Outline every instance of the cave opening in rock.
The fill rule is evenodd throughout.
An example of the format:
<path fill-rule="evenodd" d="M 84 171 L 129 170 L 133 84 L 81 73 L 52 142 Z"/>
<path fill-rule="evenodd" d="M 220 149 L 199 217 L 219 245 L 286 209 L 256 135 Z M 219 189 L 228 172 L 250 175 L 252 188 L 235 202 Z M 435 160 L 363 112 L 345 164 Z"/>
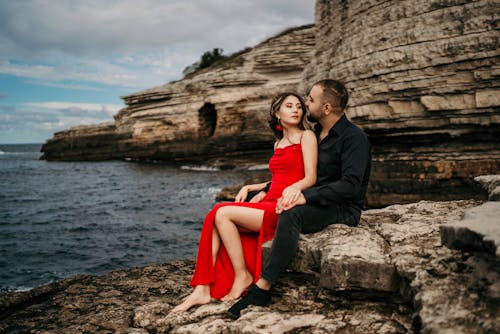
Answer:
<path fill-rule="evenodd" d="M 214 104 L 209 103 L 205 103 L 202 108 L 198 111 L 199 131 L 199 137 L 204 138 L 213 136 L 216 127 L 217 119 L 217 112 Z"/>

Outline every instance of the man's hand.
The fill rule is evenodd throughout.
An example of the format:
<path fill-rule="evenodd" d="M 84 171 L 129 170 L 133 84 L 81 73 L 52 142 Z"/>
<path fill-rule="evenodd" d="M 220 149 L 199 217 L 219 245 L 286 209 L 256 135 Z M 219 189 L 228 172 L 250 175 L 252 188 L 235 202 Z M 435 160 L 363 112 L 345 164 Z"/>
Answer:
<path fill-rule="evenodd" d="M 283 190 L 281 198 L 282 198 L 282 202 L 281 204 L 286 206 L 288 203 L 292 203 L 296 201 L 301 193 L 301 189 L 293 185 L 287 187 Z"/>
<path fill-rule="evenodd" d="M 283 197 L 280 197 L 277 202 L 276 209 L 276 214 L 280 214 L 284 211 L 286 211 L 298 205 L 302 205 L 306 204 L 306 200 L 303 194 L 301 192 L 300 194 L 295 202 L 289 203 L 284 203 Z"/>
<path fill-rule="evenodd" d="M 266 192 L 262 191 L 261 191 L 258 193 L 249 200 L 250 203 L 256 203 L 262 201 L 262 199 L 266 196 Z"/>

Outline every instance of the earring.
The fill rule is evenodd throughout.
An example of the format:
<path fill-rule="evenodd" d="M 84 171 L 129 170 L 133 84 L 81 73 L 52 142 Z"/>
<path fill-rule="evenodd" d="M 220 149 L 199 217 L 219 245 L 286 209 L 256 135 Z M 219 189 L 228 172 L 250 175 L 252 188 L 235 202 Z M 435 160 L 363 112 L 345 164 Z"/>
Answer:
<path fill-rule="evenodd" d="M 280 118 L 277 118 L 278 122 L 278 123 L 275 127 L 276 130 L 279 131 L 283 131 L 283 128 L 280 122 Z"/>

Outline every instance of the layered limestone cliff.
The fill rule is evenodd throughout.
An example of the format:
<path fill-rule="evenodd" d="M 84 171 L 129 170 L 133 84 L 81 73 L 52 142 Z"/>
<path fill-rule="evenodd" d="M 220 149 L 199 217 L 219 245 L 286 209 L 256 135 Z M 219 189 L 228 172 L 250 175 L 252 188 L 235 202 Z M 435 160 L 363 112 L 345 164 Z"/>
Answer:
<path fill-rule="evenodd" d="M 472 178 L 478 175 L 497 172 L 500 168 L 500 71 L 499 26 L 500 8 L 496 0 L 464 1 L 459 0 L 397 1 L 375 0 L 362 1 L 318 0 L 316 4 L 316 44 L 314 57 L 304 71 L 300 89 L 305 92 L 311 84 L 326 77 L 337 78 L 345 82 L 350 92 L 349 117 L 369 134 L 373 147 L 374 162 L 369 193 L 369 203 L 376 206 L 384 203 L 409 202 L 421 199 L 452 199 L 476 192 Z"/>
<path fill-rule="evenodd" d="M 267 125 L 269 105 L 273 95 L 285 91 L 295 91 L 303 69 L 310 60 L 314 51 L 314 29 L 311 25 L 288 30 L 211 67 L 198 71 L 181 80 L 122 97 L 127 106 L 117 114 L 113 125 L 108 124 L 74 128 L 58 133 L 43 146 L 44 158 L 48 160 L 85 160 L 127 158 L 143 160 L 182 161 L 194 161 L 198 162 L 225 157 L 251 156 L 257 160 L 260 155 L 268 157 L 272 150 L 273 136 Z"/>

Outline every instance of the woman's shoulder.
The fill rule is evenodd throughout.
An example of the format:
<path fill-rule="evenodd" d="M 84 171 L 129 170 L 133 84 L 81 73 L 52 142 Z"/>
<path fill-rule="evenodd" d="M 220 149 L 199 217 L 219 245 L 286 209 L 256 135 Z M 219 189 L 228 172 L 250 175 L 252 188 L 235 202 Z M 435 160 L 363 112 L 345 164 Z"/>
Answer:
<path fill-rule="evenodd" d="M 312 130 L 304 130 L 301 137 L 301 143 L 315 143 L 317 142 L 316 135 Z"/>
<path fill-rule="evenodd" d="M 311 136 L 316 137 L 316 135 L 314 131 L 309 129 L 307 129 L 303 131 L 303 136 Z"/>

